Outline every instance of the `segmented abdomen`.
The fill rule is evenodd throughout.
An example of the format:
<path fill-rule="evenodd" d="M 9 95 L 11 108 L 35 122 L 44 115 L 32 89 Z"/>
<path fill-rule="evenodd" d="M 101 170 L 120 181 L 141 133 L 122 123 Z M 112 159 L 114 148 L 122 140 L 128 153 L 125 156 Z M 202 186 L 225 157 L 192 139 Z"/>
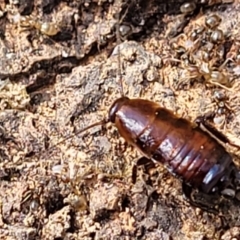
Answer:
<path fill-rule="evenodd" d="M 156 116 L 153 122 L 147 126 L 142 133 L 138 136 L 136 144 L 139 149 L 147 156 L 166 165 L 170 172 L 192 186 L 200 188 L 205 192 L 209 192 L 217 183 L 225 173 L 227 168 L 231 163 L 232 159 L 229 153 L 212 137 L 201 129 L 185 119 L 178 118 L 169 111 L 160 107 L 156 112 Z"/>

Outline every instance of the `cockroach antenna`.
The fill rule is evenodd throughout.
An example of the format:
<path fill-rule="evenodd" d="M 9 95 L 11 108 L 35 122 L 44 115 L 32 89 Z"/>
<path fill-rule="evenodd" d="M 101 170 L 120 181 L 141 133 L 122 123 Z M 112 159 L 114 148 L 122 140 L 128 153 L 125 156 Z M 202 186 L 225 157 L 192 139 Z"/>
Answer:
<path fill-rule="evenodd" d="M 120 19 L 120 10 L 117 15 L 116 29 L 116 33 L 117 51 L 117 58 L 118 62 L 117 77 L 120 79 L 118 79 L 120 91 L 121 96 L 124 97 L 124 95 L 125 97 L 123 88 L 122 73 L 121 57 L 120 48 L 121 39 L 120 30 L 120 22 L 121 24 L 128 11 L 128 8 L 127 8 L 124 13 L 122 17 Z"/>
<path fill-rule="evenodd" d="M 120 91 L 121 96 L 123 97 L 124 95 L 123 85 L 122 76 L 121 62 L 120 47 L 120 29 L 119 31 L 120 26 L 120 22 L 119 13 L 117 15 L 116 31 L 117 47 L 117 58 L 118 62 L 117 77 L 120 79 L 118 79 Z"/>
<path fill-rule="evenodd" d="M 102 125 L 102 126 L 107 124 L 109 121 L 109 119 L 107 118 L 105 119 L 104 119 L 98 122 L 96 122 L 88 126 L 77 131 L 73 134 L 70 135 L 66 137 L 62 140 L 52 146 L 46 150 L 46 152 L 50 151 L 56 147 L 57 146 L 74 137 L 75 136 L 80 134 L 92 128 L 97 126 Z"/>
<path fill-rule="evenodd" d="M 120 29 L 120 24 L 125 16 L 127 12 L 127 10 L 126 10 L 122 18 L 120 20 L 120 13 L 117 14 L 116 31 L 117 49 L 118 66 L 117 73 L 118 80 L 120 89 L 120 93 L 123 98 L 124 96 L 124 94 L 122 76 L 121 61 L 120 46 L 119 48 L 121 41 L 120 32 L 119 27 Z M 68 136 L 64 138 L 64 139 L 53 145 L 44 152 L 46 152 L 50 151 L 56 147 L 57 146 L 74 137 L 75 136 L 80 134 L 96 126 L 102 125 L 102 126 L 106 125 L 110 121 L 109 117 L 106 118 L 98 122 L 96 122 L 86 127 L 75 132 L 75 133 Z"/>

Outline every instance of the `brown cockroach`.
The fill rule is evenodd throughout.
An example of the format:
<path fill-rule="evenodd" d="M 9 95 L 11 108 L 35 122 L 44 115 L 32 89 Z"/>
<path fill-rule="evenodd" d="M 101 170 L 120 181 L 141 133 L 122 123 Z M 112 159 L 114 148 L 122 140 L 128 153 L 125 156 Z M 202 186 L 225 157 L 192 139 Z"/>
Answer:
<path fill-rule="evenodd" d="M 185 119 L 177 117 L 173 113 L 154 102 L 142 99 L 130 99 L 126 97 L 121 97 L 115 101 L 109 111 L 109 120 L 114 123 L 122 137 L 130 144 L 137 148 L 143 154 L 145 158 L 164 164 L 170 173 L 182 180 L 184 193 L 191 201 L 190 194 L 192 188 L 197 189 L 204 194 L 209 195 L 226 195 L 235 198 L 236 192 L 234 187 L 239 180 L 239 171 L 232 161 L 232 157 L 218 141 L 208 133 L 209 130 L 224 141 L 228 140 L 209 125 L 202 125 L 202 119 L 198 118 L 195 123 L 193 123 Z M 206 127 L 204 132 L 204 126 Z"/>
<path fill-rule="evenodd" d="M 234 163 L 231 156 L 219 141 L 227 143 L 227 142 L 236 147 L 239 147 L 229 142 L 227 138 L 204 121 L 204 117 L 199 118 L 194 122 L 178 117 L 171 111 L 152 101 L 141 99 L 130 99 L 124 95 L 123 90 L 122 77 L 120 81 L 122 96 L 113 103 L 109 110 L 107 118 L 88 126 L 74 134 L 79 134 L 99 125 L 105 125 L 110 122 L 114 124 L 121 136 L 131 145 L 138 149 L 143 155 L 143 159 L 147 159 L 159 163 L 164 164 L 170 173 L 182 181 L 182 188 L 186 197 L 190 200 L 191 204 L 209 210 L 205 203 L 194 201 L 191 196 L 191 192 L 195 189 L 205 197 L 208 198 L 216 197 L 218 198 L 222 195 L 237 199 L 238 195 L 237 188 L 240 182 L 240 172 Z M 120 61 L 120 49 L 118 46 L 118 68 L 121 72 Z M 71 136 L 58 143 L 62 143 L 73 136 Z M 121 76 L 120 71 L 117 75 Z"/>
<path fill-rule="evenodd" d="M 213 212 L 215 211 L 209 208 L 204 202 L 195 202 L 192 198 L 192 190 L 197 190 L 205 199 L 219 199 L 222 195 L 240 200 L 237 189 L 240 182 L 240 172 L 234 163 L 231 156 L 220 142 L 229 144 L 235 147 L 237 146 L 229 142 L 227 138 L 215 129 L 205 121 L 204 117 L 200 117 L 194 122 L 178 117 L 171 111 L 154 102 L 143 99 L 131 99 L 123 95 L 113 103 L 109 110 L 107 118 L 99 122 L 93 124 L 77 132 L 78 134 L 98 125 L 104 125 L 110 122 L 114 124 L 121 136 L 131 145 L 138 149 L 144 157 L 140 159 L 147 159 L 159 163 L 164 164 L 170 173 L 182 181 L 182 188 L 186 197 L 190 200 L 191 204 Z M 123 91 L 121 79 L 120 81 L 121 91 Z"/>

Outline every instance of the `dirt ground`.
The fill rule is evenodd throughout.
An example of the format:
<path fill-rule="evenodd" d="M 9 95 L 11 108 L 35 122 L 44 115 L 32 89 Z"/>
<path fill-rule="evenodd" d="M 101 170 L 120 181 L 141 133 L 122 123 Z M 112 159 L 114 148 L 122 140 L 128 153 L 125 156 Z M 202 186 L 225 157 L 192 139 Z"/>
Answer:
<path fill-rule="evenodd" d="M 210 123 L 237 145 L 240 145 L 240 80 L 240 2 L 228 0 L 200 0 L 187 4 L 183 1 L 139 0 L 131 1 L 117 0 L 113 1 L 89 0 L 80 1 L 26 0 L 0 0 L 0 166 L 0 238 L 9 240 L 58 239 L 151 239 L 174 240 L 240 239 L 240 203 L 222 198 L 217 215 L 192 206 L 183 198 L 180 181 L 174 178 L 161 164 L 147 167 L 139 166 L 133 182 L 133 169 L 141 154 L 126 144 L 112 124 L 92 128 L 80 134 L 76 134 L 79 130 L 105 118 L 112 103 L 121 96 L 120 78 L 122 79 L 124 94 L 131 98 L 142 98 L 154 101 L 178 115 L 192 121 L 198 116 L 208 115 Z M 240 165 L 240 152 L 237 148 L 225 147 L 233 155 L 236 165 Z"/>

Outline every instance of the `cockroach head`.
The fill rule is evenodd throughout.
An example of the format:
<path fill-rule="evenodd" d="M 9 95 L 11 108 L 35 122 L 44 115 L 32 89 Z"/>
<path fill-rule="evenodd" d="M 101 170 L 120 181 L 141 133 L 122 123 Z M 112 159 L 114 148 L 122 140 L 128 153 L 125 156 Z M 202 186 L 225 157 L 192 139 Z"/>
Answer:
<path fill-rule="evenodd" d="M 118 98 L 112 105 L 109 110 L 109 114 L 108 115 L 109 120 L 113 123 L 115 123 L 116 114 L 124 104 L 128 101 L 129 101 L 129 98 L 125 97 L 120 97 L 122 98 Z"/>

